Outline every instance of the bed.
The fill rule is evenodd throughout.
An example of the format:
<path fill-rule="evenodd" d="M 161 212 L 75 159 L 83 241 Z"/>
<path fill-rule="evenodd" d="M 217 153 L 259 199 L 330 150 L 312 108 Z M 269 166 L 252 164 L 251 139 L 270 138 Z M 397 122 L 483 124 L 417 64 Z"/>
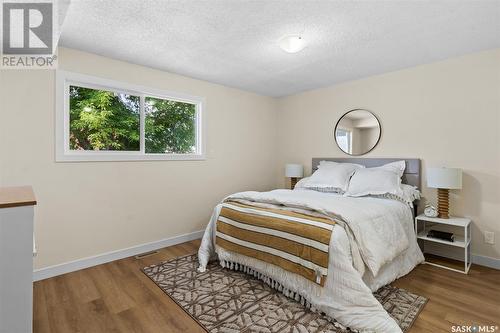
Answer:
<path fill-rule="evenodd" d="M 217 259 L 225 268 L 241 270 L 258 277 L 270 285 L 315 311 L 323 312 L 343 325 L 354 330 L 376 332 L 401 332 L 400 328 L 375 298 L 372 293 L 381 287 L 408 273 L 424 259 L 415 239 L 413 225 L 413 210 L 411 206 L 393 199 L 370 196 L 348 197 L 342 194 L 328 193 L 304 189 L 290 190 L 277 190 L 266 192 L 242 192 L 231 195 L 215 208 L 202 240 L 199 251 L 200 271 L 204 270 L 208 261 Z M 321 161 L 358 164 L 368 168 L 380 167 L 389 163 L 404 160 L 405 166 L 401 178 L 403 183 L 420 188 L 420 159 L 312 158 L 312 172 L 317 169 Z M 296 251 L 307 254 L 308 261 L 295 257 L 284 260 L 271 252 L 281 245 L 286 249 L 287 244 L 279 245 L 281 229 L 279 218 L 295 220 L 312 229 L 306 234 L 294 234 L 296 244 L 305 246 Z M 273 234 L 261 236 L 274 242 L 272 247 L 252 247 L 238 239 L 238 231 L 251 234 L 260 227 L 264 218 L 272 218 Z M 324 234 L 312 232 L 313 228 L 330 230 L 329 242 L 325 242 Z M 249 225 L 228 225 L 236 219 Z M 221 227 L 227 222 L 227 231 Z"/>

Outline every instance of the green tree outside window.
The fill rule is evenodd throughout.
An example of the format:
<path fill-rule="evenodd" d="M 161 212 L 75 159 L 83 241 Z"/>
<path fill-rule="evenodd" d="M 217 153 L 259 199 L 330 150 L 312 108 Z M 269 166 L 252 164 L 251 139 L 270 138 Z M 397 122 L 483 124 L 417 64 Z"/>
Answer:
<path fill-rule="evenodd" d="M 146 153 L 168 153 L 183 154 L 195 152 L 196 138 L 196 130 L 195 126 L 196 108 L 194 104 L 156 98 L 145 97 L 145 147 Z"/>
<path fill-rule="evenodd" d="M 70 86 L 70 133 L 69 142 L 71 150 L 140 151 L 140 97 L 127 94 L 74 86 Z M 171 154 L 187 154 L 196 152 L 196 105 L 188 103 L 150 97 L 145 97 L 144 111 L 145 121 L 145 131 L 144 136 L 146 153 Z"/>

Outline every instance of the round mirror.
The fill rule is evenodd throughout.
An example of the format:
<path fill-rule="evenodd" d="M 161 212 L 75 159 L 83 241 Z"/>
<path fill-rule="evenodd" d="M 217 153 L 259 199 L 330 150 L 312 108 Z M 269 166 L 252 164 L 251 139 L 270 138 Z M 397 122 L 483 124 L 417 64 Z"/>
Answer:
<path fill-rule="evenodd" d="M 339 120 L 336 125 L 334 134 L 337 145 L 342 151 L 350 155 L 362 155 L 371 151 L 378 144 L 381 134 L 381 126 L 376 116 L 370 111 L 362 109 L 354 109 L 344 114 Z"/>

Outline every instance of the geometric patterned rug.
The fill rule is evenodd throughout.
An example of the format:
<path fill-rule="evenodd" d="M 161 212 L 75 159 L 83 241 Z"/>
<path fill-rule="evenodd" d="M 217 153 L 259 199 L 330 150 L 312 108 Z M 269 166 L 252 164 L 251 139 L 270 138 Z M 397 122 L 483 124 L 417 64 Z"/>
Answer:
<path fill-rule="evenodd" d="M 336 322 L 327 320 L 325 316 L 308 309 L 300 303 L 276 290 L 259 280 L 248 274 L 223 268 L 216 262 L 210 263 L 204 273 L 197 272 L 198 262 L 196 254 L 178 258 L 144 268 L 143 272 L 207 331 L 211 333 L 261 332 L 278 333 L 312 332 L 317 333 L 342 333 L 353 332 L 347 328 L 344 328 Z M 404 332 L 409 329 L 427 301 L 424 297 L 416 295 L 405 290 L 390 286 L 386 286 L 378 290 L 374 295 L 399 325 Z"/>

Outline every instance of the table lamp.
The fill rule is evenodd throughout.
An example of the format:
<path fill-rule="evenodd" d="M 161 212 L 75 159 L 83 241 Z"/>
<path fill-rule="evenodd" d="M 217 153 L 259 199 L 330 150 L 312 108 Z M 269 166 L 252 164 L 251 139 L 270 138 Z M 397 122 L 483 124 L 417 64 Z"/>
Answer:
<path fill-rule="evenodd" d="M 291 179 L 291 189 L 294 189 L 295 186 L 298 180 L 298 179 L 303 177 L 304 170 L 303 169 L 303 165 L 297 164 L 286 164 L 285 171 L 286 178 L 287 177 Z"/>
<path fill-rule="evenodd" d="M 449 189 L 462 189 L 462 170 L 457 168 L 451 168 L 442 167 L 438 168 L 427 168 L 427 186 L 431 188 L 438 188 L 438 217 L 440 218 L 449 219 Z"/>

